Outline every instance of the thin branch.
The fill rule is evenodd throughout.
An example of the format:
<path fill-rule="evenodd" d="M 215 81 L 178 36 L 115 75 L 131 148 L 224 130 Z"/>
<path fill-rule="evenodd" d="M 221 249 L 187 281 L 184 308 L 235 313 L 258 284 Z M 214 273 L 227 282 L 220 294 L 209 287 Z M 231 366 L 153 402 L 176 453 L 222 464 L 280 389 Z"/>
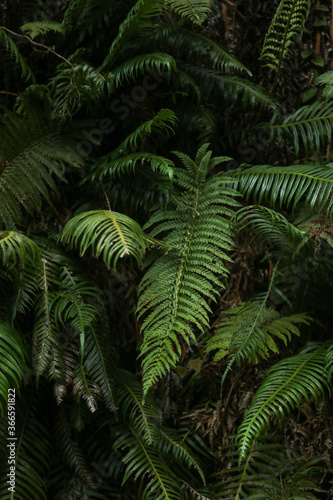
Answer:
<path fill-rule="evenodd" d="M 1 29 L 17 37 L 21 38 L 26 39 L 32 44 L 36 46 L 41 47 L 52 53 L 63 60 L 69 65 L 73 67 L 69 60 L 59 54 L 52 49 L 52 48 L 40 43 L 34 41 L 28 36 L 19 34 L 5 27 L 1 26 L 0 25 L 0 29 Z"/>

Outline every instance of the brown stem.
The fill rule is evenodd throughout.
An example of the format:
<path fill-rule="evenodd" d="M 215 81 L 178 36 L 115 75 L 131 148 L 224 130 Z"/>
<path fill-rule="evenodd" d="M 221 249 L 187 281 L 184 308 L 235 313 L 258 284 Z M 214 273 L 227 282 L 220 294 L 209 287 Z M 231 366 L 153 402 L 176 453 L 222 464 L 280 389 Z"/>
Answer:
<path fill-rule="evenodd" d="M 56 52 L 51 48 L 43 44 L 34 41 L 29 37 L 26 35 L 22 35 L 15 32 L 5 27 L 1 26 L 0 26 L 0 30 L 1 29 L 17 37 L 26 39 L 32 44 L 36 46 L 41 47 L 52 53 L 63 60 L 69 65 L 73 67 L 69 60 L 62 56 Z"/>

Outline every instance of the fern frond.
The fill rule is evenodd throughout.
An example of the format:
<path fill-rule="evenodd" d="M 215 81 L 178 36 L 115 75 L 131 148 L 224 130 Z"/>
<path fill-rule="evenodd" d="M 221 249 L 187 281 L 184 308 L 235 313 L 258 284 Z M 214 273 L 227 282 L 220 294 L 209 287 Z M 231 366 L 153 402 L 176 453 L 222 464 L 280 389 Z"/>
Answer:
<path fill-rule="evenodd" d="M 217 361 L 229 354 L 230 356 L 222 378 L 222 385 L 234 362 L 238 364 L 241 362 L 257 362 L 259 357 L 266 359 L 269 355 L 269 350 L 277 354 L 279 350 L 273 336 L 283 340 L 285 346 L 291 339 L 291 335 L 300 335 L 299 329 L 296 325 L 300 323 L 309 324 L 310 318 L 304 314 L 295 314 L 288 317 L 282 316 L 276 311 L 266 306 L 266 302 L 273 284 L 274 278 L 273 274 L 270 288 L 267 293 L 259 295 L 251 300 L 246 302 L 235 308 L 224 312 L 226 316 L 218 325 L 215 335 L 208 341 L 207 348 L 207 352 L 218 349 L 213 360 Z"/>
<path fill-rule="evenodd" d="M 135 258 L 140 266 L 141 264 L 145 250 L 146 242 L 144 234 L 140 226 L 132 219 L 122 214 L 115 212 L 103 210 L 96 210 L 77 215 L 72 218 L 66 225 L 63 231 L 62 238 L 63 241 L 80 250 L 81 257 L 90 247 L 93 257 L 98 257 L 102 255 L 103 260 L 109 268 L 112 262 L 115 268 L 118 260 L 126 256 L 131 256 Z"/>
<path fill-rule="evenodd" d="M 150 120 L 145 122 L 138 126 L 136 130 L 129 135 L 117 148 L 112 151 L 108 157 L 109 160 L 117 158 L 128 154 L 137 150 L 140 144 L 150 135 L 155 135 L 161 138 L 165 138 L 169 136 L 170 132 L 174 133 L 173 128 L 176 126 L 177 118 L 174 112 L 168 109 L 162 109 Z M 99 164 L 100 168 L 105 165 Z"/>
<path fill-rule="evenodd" d="M 0 408 L 2 415 L 7 406 L 8 402 L 9 389 L 19 390 L 23 376 L 22 367 L 28 362 L 28 351 L 22 340 L 21 335 L 9 322 L 0 322 L 0 356 L 1 360 L 0 371 Z"/>
<path fill-rule="evenodd" d="M 174 163 L 167 158 L 146 152 L 135 152 L 114 160 L 109 161 L 100 171 L 100 179 L 104 178 L 107 175 L 111 177 L 117 176 L 121 176 L 124 172 L 129 173 L 129 172 L 134 173 L 138 165 L 142 166 L 149 164 L 154 172 L 160 172 L 168 176 L 171 181 L 173 179 L 174 169 Z"/>
<path fill-rule="evenodd" d="M 174 205 L 166 210 L 159 210 L 153 214 L 146 228 L 156 225 L 150 233 L 151 239 L 162 234 L 161 245 L 170 249 L 163 254 L 159 249 L 152 253 L 150 260 L 157 259 L 146 273 L 140 284 L 140 295 L 138 305 L 138 319 L 145 318 L 142 323 L 143 343 L 141 350 L 143 373 L 144 394 L 162 376 L 175 366 L 181 354 L 181 341 L 187 346 L 195 337 L 193 329 L 198 328 L 200 332 L 208 323 L 208 314 L 210 309 L 206 302 L 207 297 L 214 300 L 215 293 L 212 286 L 221 284 L 217 276 L 227 272 L 224 261 L 229 259 L 225 253 L 232 243 L 231 235 L 226 218 L 234 213 L 230 207 L 237 206 L 237 202 L 233 198 L 237 193 L 228 187 L 228 183 L 222 177 L 216 176 L 206 178 L 211 169 L 226 158 L 211 159 L 211 152 L 207 152 L 207 144 L 199 149 L 196 163 L 184 154 L 176 153 L 184 165 L 184 170 L 177 167 L 175 181 L 184 191 L 174 196 Z"/>
<path fill-rule="evenodd" d="M 288 51 L 293 42 L 293 37 L 301 35 L 311 7 L 311 0 L 280 0 L 280 2 L 266 36 L 260 58 L 265 58 L 267 61 L 265 65 L 273 69 L 278 73 L 282 67 L 283 61 L 288 56 Z"/>
<path fill-rule="evenodd" d="M 259 240 L 262 246 L 276 247 L 279 255 L 286 252 L 290 254 L 295 252 L 302 242 L 307 240 L 307 236 L 306 232 L 297 228 L 285 218 L 282 214 L 263 206 L 253 206 L 243 208 L 236 212 L 231 222 L 236 233 L 246 230 L 252 232 L 257 241 Z"/>
<path fill-rule="evenodd" d="M 37 21 L 26 23 L 20 27 L 21 31 L 27 34 L 33 39 L 40 35 L 43 35 L 50 31 L 63 34 L 65 33 L 65 26 L 58 22 L 50 20 L 45 21 Z"/>
<path fill-rule="evenodd" d="M 6 312 L 9 316 L 12 323 L 15 320 L 17 313 L 24 314 L 31 309 L 34 303 L 34 299 L 38 289 L 36 281 L 36 271 L 39 271 L 40 267 L 40 261 L 36 266 L 27 266 L 22 269 L 11 268 L 8 274 L 8 278 L 12 283 L 12 293 L 10 297 L 9 306 Z"/>
<path fill-rule="evenodd" d="M 57 190 L 53 176 L 63 179 L 64 164 L 70 164 L 76 167 L 82 164 L 82 160 L 72 145 L 72 140 L 65 135 L 60 135 L 52 130 L 38 109 L 26 102 L 24 117 L 8 111 L 2 119 L 0 127 L 0 134 L 2 138 L 0 146 L 0 215 L 6 228 L 12 228 L 22 220 L 22 207 L 30 214 L 41 209 L 42 198 L 49 200 L 49 189 Z"/>
<path fill-rule="evenodd" d="M 190 19 L 193 23 L 202 24 L 206 20 L 207 16 L 211 9 L 212 0 L 167 0 L 166 4 L 170 6 L 177 14 L 184 18 Z"/>
<path fill-rule="evenodd" d="M 118 396 L 118 402 L 121 406 L 121 410 L 124 416 L 129 419 L 128 415 L 132 415 L 133 422 L 135 422 L 135 427 L 144 440 L 150 445 L 155 444 L 160 438 L 160 429 L 157 423 L 160 417 L 155 401 L 150 393 L 146 396 L 145 404 L 142 403 L 143 397 L 143 391 L 142 384 L 137 380 L 133 374 L 124 370 L 117 370 L 116 375 L 118 386 L 117 392 Z"/>
<path fill-rule="evenodd" d="M 41 375 L 46 375 L 48 369 L 50 371 L 49 375 L 53 378 L 57 379 L 61 378 L 64 366 L 61 352 L 58 341 L 59 333 L 57 328 L 52 310 L 52 303 L 54 299 L 54 291 L 51 284 L 57 283 L 59 275 L 59 267 L 50 259 L 42 257 L 42 268 L 41 273 L 38 279 L 38 286 L 40 293 L 35 305 L 35 321 L 33 333 L 33 366 L 36 373 L 37 385 Z"/>
<path fill-rule="evenodd" d="M 176 63 L 172 56 L 168 54 L 160 52 L 154 52 L 156 53 L 142 54 L 138 55 L 116 67 L 112 69 L 112 74 L 114 78 L 114 83 L 116 88 L 120 87 L 126 79 L 127 82 L 136 78 L 141 74 L 145 74 L 148 72 L 161 73 L 167 71 L 170 77 L 172 70 L 177 71 Z"/>
<path fill-rule="evenodd" d="M 248 80 L 232 75 L 224 74 L 217 71 L 207 69 L 197 66 L 186 64 L 182 68 L 194 78 L 203 95 L 209 96 L 214 93 L 215 95 L 222 96 L 225 101 L 235 101 L 239 98 L 241 99 L 244 106 L 254 106 L 258 104 L 272 108 L 276 108 L 276 105 L 273 99 L 269 96 L 264 88 Z"/>
<path fill-rule="evenodd" d="M 319 212 L 325 209 L 331 215 L 333 207 L 333 199 L 331 192 L 333 185 L 333 164 L 328 164 L 323 166 L 311 165 L 303 165 L 283 166 L 279 167 L 266 165 L 252 166 L 247 166 L 241 165 L 238 169 L 232 170 L 227 172 L 227 176 L 235 179 L 237 188 L 247 200 L 251 195 L 257 198 L 259 205 L 264 200 L 270 204 L 273 209 L 279 203 L 280 209 L 284 203 L 288 207 L 292 204 L 293 209 L 302 200 L 311 212 L 315 209 Z"/>
<path fill-rule="evenodd" d="M 85 378 L 89 377 L 93 383 L 97 385 L 100 389 L 102 396 L 107 408 L 111 411 L 115 411 L 116 407 L 116 397 L 113 373 L 114 365 L 114 361 L 112 351 L 110 347 L 110 341 L 105 333 L 101 331 L 101 327 L 98 325 L 87 330 L 85 341 L 85 350 L 82 371 L 80 377 L 84 376 Z M 87 394 L 92 396 L 92 399 L 95 399 L 97 395 L 96 388 L 85 380 L 84 383 L 88 390 Z M 89 407 L 89 398 L 87 401 Z"/>
<path fill-rule="evenodd" d="M 0 231 L 0 257 L 1 255 L 3 265 L 18 264 L 22 268 L 27 262 L 36 264 L 40 258 L 40 254 L 39 249 L 35 242 L 23 234 L 12 231 Z"/>
<path fill-rule="evenodd" d="M 132 422 L 130 422 L 130 425 L 119 427 L 118 436 L 114 444 L 115 449 L 130 449 L 122 459 L 126 466 L 123 481 L 123 485 L 132 475 L 135 481 L 141 479 L 144 474 L 147 475 L 148 483 L 143 490 L 142 498 L 148 499 L 150 492 L 154 491 L 156 500 L 182 500 L 184 496 L 176 477 L 158 451 L 151 446 L 146 444 L 136 432 Z"/>
<path fill-rule="evenodd" d="M 323 396 L 326 384 L 324 364 L 327 346 L 310 345 L 297 355 L 280 361 L 267 371 L 267 376 L 255 395 L 242 423 L 238 429 L 237 438 L 240 454 L 240 461 L 247 457 L 252 443 L 259 437 L 265 427 L 269 426 L 269 418 L 274 415 L 279 420 L 295 408 L 299 408 L 304 398 L 309 404 L 309 395 L 311 395 L 316 403 L 320 392 Z"/>
<path fill-rule="evenodd" d="M 294 146 L 296 158 L 300 152 L 300 142 L 305 150 L 307 156 L 310 148 L 311 154 L 320 153 L 322 149 L 332 145 L 333 106 L 332 102 L 322 101 L 317 101 L 312 104 L 300 107 L 295 113 L 290 115 L 284 120 L 282 124 L 268 123 L 255 128 L 256 131 L 267 130 L 270 134 L 270 141 L 274 141 L 279 147 L 286 136 Z"/>
<path fill-rule="evenodd" d="M 323 90 L 323 97 L 326 99 L 331 99 L 333 96 L 333 71 L 329 71 L 319 76 L 314 80 L 314 84 L 317 85 L 322 85 L 324 84 L 325 86 Z"/>
<path fill-rule="evenodd" d="M 22 76 L 35 82 L 35 77 L 31 69 L 23 55 L 20 52 L 15 43 L 12 39 L 10 35 L 6 33 L 5 29 L 0 28 L 0 47 L 3 46 L 12 59 L 13 59 L 19 64 L 21 68 L 21 72 Z"/>

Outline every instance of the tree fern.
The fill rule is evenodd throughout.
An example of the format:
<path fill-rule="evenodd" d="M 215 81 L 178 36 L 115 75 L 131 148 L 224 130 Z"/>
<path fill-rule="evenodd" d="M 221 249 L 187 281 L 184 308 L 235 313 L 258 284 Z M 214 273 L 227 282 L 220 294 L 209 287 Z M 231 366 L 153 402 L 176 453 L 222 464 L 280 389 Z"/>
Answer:
<path fill-rule="evenodd" d="M 270 417 L 274 416 L 279 420 L 295 408 L 299 408 L 304 398 L 309 403 L 309 394 L 317 402 L 319 393 L 323 394 L 326 381 L 324 367 L 325 354 L 327 350 L 327 346 L 310 345 L 298 354 L 292 357 L 281 360 L 268 371 L 266 378 L 258 390 L 244 419 L 238 430 L 237 441 L 240 452 L 240 461 L 248 455 L 252 442 L 259 437 L 262 432 L 269 424 Z"/>
<path fill-rule="evenodd" d="M 300 201 L 304 201 L 305 205 L 310 208 L 311 211 L 315 210 L 319 212 L 324 210 L 331 214 L 333 206 L 333 199 L 331 195 L 331 191 L 333 183 L 333 167 L 331 163 L 323 166 L 311 165 L 300 165 L 286 166 L 279 167 L 266 165 L 252 166 L 240 166 L 237 170 L 228 171 L 227 176 L 235 179 L 237 188 L 247 200 L 250 195 L 257 197 L 259 205 L 264 200 L 270 204 L 273 209 L 279 203 L 280 208 L 285 204 L 288 208 L 291 204 L 293 209 Z"/>
<path fill-rule="evenodd" d="M 116 266 L 118 259 L 127 256 L 131 256 L 135 258 L 139 265 L 142 261 L 146 245 L 146 241 L 142 230 L 138 224 L 130 218 L 122 214 L 115 212 L 103 210 L 96 210 L 77 215 L 70 220 L 64 228 L 62 238 L 65 242 L 69 242 L 74 247 L 80 249 L 81 257 L 90 248 L 94 257 L 101 256 L 109 268 L 111 263 Z"/>
<path fill-rule="evenodd" d="M 27 262 L 37 264 L 40 257 L 39 249 L 35 242 L 23 234 L 15 231 L 0 231 L 0 253 L 2 260 L 2 264 L 8 266 L 17 264 L 22 268 Z"/>
<path fill-rule="evenodd" d="M 229 249 L 232 242 L 229 228 L 225 217 L 233 214 L 229 206 L 238 205 L 232 198 L 237 193 L 227 186 L 222 177 L 214 176 L 206 178 L 213 167 L 226 158 L 211 159 L 211 152 L 207 152 L 207 144 L 199 149 L 195 162 L 185 155 L 177 153 L 185 168 L 175 170 L 177 184 L 182 187 L 183 192 L 174 196 L 174 205 L 168 209 L 156 211 L 145 228 L 157 225 L 150 233 L 151 238 L 162 234 L 162 247 L 166 250 L 153 253 L 149 260 L 157 259 L 146 273 L 140 285 L 140 296 L 138 304 L 138 318 L 142 320 L 143 344 L 141 350 L 143 371 L 144 393 L 163 375 L 175 366 L 181 352 L 181 342 L 187 345 L 195 339 L 193 326 L 202 331 L 208 324 L 208 314 L 210 309 L 206 302 L 206 298 L 214 299 L 214 284 L 221 286 L 216 274 L 227 274 L 223 261 L 228 259 L 225 251 Z"/>
<path fill-rule="evenodd" d="M 310 0 L 281 0 L 278 7 L 265 38 L 264 45 L 262 50 L 261 57 L 267 59 L 266 66 L 275 70 L 278 74 L 282 66 L 284 58 L 286 58 L 294 36 L 299 36 L 303 31 L 305 22 L 309 13 L 311 5 Z"/>

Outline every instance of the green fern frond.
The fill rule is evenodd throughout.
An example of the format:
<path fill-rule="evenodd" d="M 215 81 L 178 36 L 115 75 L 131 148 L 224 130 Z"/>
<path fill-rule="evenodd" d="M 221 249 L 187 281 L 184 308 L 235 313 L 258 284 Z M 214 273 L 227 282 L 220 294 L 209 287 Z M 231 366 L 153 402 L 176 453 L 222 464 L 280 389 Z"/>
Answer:
<path fill-rule="evenodd" d="M 328 164 L 323 166 L 311 165 L 303 165 L 283 166 L 279 167 L 266 165 L 252 166 L 247 166 L 241 165 L 238 169 L 227 172 L 227 176 L 233 178 L 238 182 L 235 185 L 245 198 L 249 199 L 250 195 L 257 198 L 259 205 L 264 200 L 270 204 L 273 209 L 279 203 L 280 209 L 284 203 L 288 207 L 292 204 L 293 209 L 302 200 L 312 213 L 313 210 L 320 212 L 325 209 L 331 215 L 333 207 L 333 199 L 331 192 L 333 185 L 333 164 Z"/>
<path fill-rule="evenodd" d="M 146 240 L 140 225 L 130 218 L 122 214 L 115 212 L 103 210 L 96 210 L 77 215 L 72 218 L 66 225 L 63 231 L 62 239 L 65 243 L 69 243 L 75 248 L 79 249 L 81 257 L 90 247 L 93 257 L 97 258 L 101 255 L 107 266 L 110 267 L 111 263 L 116 267 L 118 259 L 127 256 L 133 256 L 140 266 L 146 249 Z"/>
<path fill-rule="evenodd" d="M 21 335 L 9 322 L 0 322 L 0 355 L 1 359 L 0 372 L 0 408 L 2 415 L 7 406 L 8 402 L 9 389 L 19 390 L 23 376 L 22 368 L 28 362 L 28 353 L 26 345 L 23 343 Z"/>
<path fill-rule="evenodd" d="M 76 167 L 82 164 L 82 160 L 72 144 L 72 140 L 65 135 L 60 135 L 52 130 L 38 109 L 25 101 L 25 115 L 21 116 L 9 111 L 3 116 L 0 128 L 0 134 L 2 138 L 0 149 L 0 215 L 6 228 L 12 228 L 22 220 L 22 207 L 30 214 L 41 209 L 42 198 L 49 200 L 49 189 L 57 190 L 53 177 L 63 178 L 64 164 L 70 164 Z"/>
<path fill-rule="evenodd" d="M 220 72 L 186 64 L 182 67 L 184 71 L 190 74 L 195 80 L 203 95 L 209 96 L 213 94 L 220 96 L 222 95 L 225 101 L 235 101 L 239 98 L 241 99 L 244 106 L 254 106 L 258 104 L 272 108 L 276 108 L 276 105 L 273 99 L 269 96 L 264 88 L 248 80 L 236 76 L 220 73 Z"/>
<path fill-rule="evenodd" d="M 175 193 L 173 207 L 155 212 L 145 227 L 156 226 L 150 233 L 151 238 L 162 235 L 160 248 L 170 248 L 164 254 L 158 248 L 150 255 L 150 262 L 156 259 L 141 281 L 138 308 L 138 318 L 142 320 L 143 344 L 141 350 L 143 373 L 144 394 L 162 376 L 175 366 L 181 354 L 181 341 L 187 346 L 191 340 L 195 340 L 194 327 L 201 331 L 208 325 L 208 316 L 210 309 L 206 302 L 207 298 L 215 299 L 214 285 L 222 286 L 217 276 L 227 272 L 224 261 L 229 259 L 226 254 L 232 243 L 231 235 L 226 218 L 234 213 L 230 207 L 239 205 L 233 198 L 238 193 L 228 187 L 228 183 L 220 176 L 206 177 L 211 169 L 226 158 L 211 158 L 211 152 L 207 152 L 208 144 L 199 149 L 195 162 L 185 155 L 177 152 L 184 165 L 184 169 L 176 168 L 175 183 L 182 188 L 183 192 Z"/>
<path fill-rule="evenodd" d="M 33 39 L 40 35 L 44 35 L 46 33 L 50 31 L 63 34 L 65 33 L 65 26 L 58 22 L 50 20 L 45 21 L 37 21 L 26 23 L 20 27 L 22 32 L 26 33 Z"/>
<path fill-rule="evenodd" d="M 76 440 L 72 436 L 71 427 L 63 407 L 59 407 L 57 416 L 56 417 L 55 432 L 56 430 L 57 441 L 63 452 L 64 459 L 67 464 L 84 483 L 90 488 L 95 489 L 96 487 L 96 482 L 92 474 L 88 461 Z"/>
<path fill-rule="evenodd" d="M 253 206 L 243 208 L 236 212 L 231 222 L 236 233 L 247 230 L 251 232 L 256 239 L 263 246 L 276 247 L 279 256 L 281 252 L 294 253 L 302 243 L 308 238 L 306 232 L 297 228 L 285 218 L 282 214 L 263 206 Z"/>
<path fill-rule="evenodd" d="M 265 58 L 267 61 L 265 65 L 273 69 L 278 73 L 282 67 L 283 61 L 288 56 L 288 51 L 293 42 L 293 38 L 302 34 L 306 20 L 310 11 L 311 5 L 311 0 L 281 0 L 265 38 L 263 47 L 260 58 Z"/>
<path fill-rule="evenodd" d="M 156 443 L 160 438 L 160 429 L 157 423 L 160 417 L 155 401 L 150 393 L 147 396 L 145 400 L 145 404 L 142 403 L 143 397 L 143 393 L 142 384 L 137 380 L 133 374 L 124 370 L 117 370 L 116 374 L 118 389 L 117 388 L 118 402 L 121 406 L 121 410 L 124 416 L 132 415 L 133 421 L 135 423 L 135 427 L 144 440 L 150 445 Z"/>
<path fill-rule="evenodd" d="M 259 357 L 266 359 L 269 355 L 269 350 L 277 354 L 279 350 L 273 336 L 282 340 L 285 345 L 291 340 L 291 335 L 300 335 L 299 329 L 296 325 L 300 323 L 309 324 L 310 318 L 304 314 L 295 314 L 288 317 L 282 316 L 276 311 L 266 306 L 266 302 L 268 298 L 274 279 L 273 275 L 270 287 L 267 293 L 259 295 L 251 300 L 244 303 L 237 307 L 223 312 L 226 315 L 218 325 L 214 336 L 208 341 L 207 348 L 207 352 L 218 350 L 213 360 L 217 361 L 228 355 L 229 359 L 222 378 L 222 385 L 234 362 L 238 364 L 241 362 L 257 362 Z"/>
<path fill-rule="evenodd" d="M 167 0 L 166 4 L 172 8 L 177 14 L 184 18 L 189 19 L 193 22 L 198 24 L 202 24 L 206 20 L 207 16 L 211 9 L 212 0 Z"/>
<path fill-rule="evenodd" d="M 10 36 L 4 29 L 0 28 L 0 47 L 3 46 L 12 59 L 13 59 L 19 64 L 21 68 L 21 72 L 22 76 L 35 82 L 35 77 L 31 69 L 26 60 L 22 55 L 17 47 L 15 43 Z"/>
<path fill-rule="evenodd" d="M 124 172 L 129 173 L 129 172 L 134 173 L 136 169 L 137 165 L 145 165 L 149 164 L 154 172 L 160 172 L 167 176 L 172 180 L 174 172 L 174 163 L 167 158 L 146 152 L 135 152 L 109 162 L 100 170 L 100 179 L 104 178 L 107 175 L 113 177 L 122 175 Z"/>
<path fill-rule="evenodd" d="M 118 435 L 119 435 L 114 444 L 114 449 L 130 449 L 123 458 L 123 462 L 126 466 L 122 485 L 133 475 L 134 480 L 141 480 L 143 475 L 147 475 L 147 481 L 142 494 L 142 498 L 147 499 L 152 491 L 156 492 L 155 496 L 156 500 L 180 500 L 185 498 L 176 477 L 158 451 L 151 446 L 146 444 L 136 431 L 132 421 L 129 426 L 119 426 Z"/>
<path fill-rule="evenodd" d="M 156 53 L 143 54 L 136 56 L 131 59 L 112 69 L 112 74 L 114 78 L 114 83 L 116 88 L 120 87 L 126 79 L 127 82 L 136 78 L 141 74 L 145 74 L 148 72 L 161 73 L 167 71 L 170 77 L 171 71 L 177 71 L 177 66 L 175 61 L 171 55 L 160 52 L 154 52 Z"/>
<path fill-rule="evenodd" d="M 54 94 L 53 111 L 53 117 L 59 118 L 63 120 L 70 118 L 77 113 L 84 103 L 88 106 L 95 106 L 100 99 L 111 95 L 114 88 L 114 77 L 112 73 L 108 72 L 100 72 L 86 62 L 76 62 L 77 57 L 72 57 L 74 65 L 70 66 L 64 63 L 58 67 L 58 74 L 52 79 L 51 88 Z"/>
<path fill-rule="evenodd" d="M 312 104 L 300 107 L 295 113 L 290 115 L 284 120 L 282 124 L 268 123 L 255 128 L 256 131 L 267 130 L 270 134 L 270 142 L 274 141 L 279 147 L 286 136 L 291 142 L 295 150 L 296 157 L 298 157 L 300 152 L 300 142 L 305 150 L 305 154 L 308 155 L 309 149 L 312 154 L 319 153 L 325 148 L 332 145 L 333 106 L 332 102 L 322 101 L 317 101 Z"/>
<path fill-rule="evenodd" d="M 116 149 L 112 151 L 109 158 L 112 159 L 126 155 L 137 150 L 140 144 L 148 137 L 153 134 L 161 138 L 165 138 L 169 136 L 170 133 L 174 133 L 174 128 L 177 122 L 177 118 L 174 112 L 168 109 L 162 109 L 150 120 L 145 122 L 138 126 L 136 130 L 129 135 Z"/>
<path fill-rule="evenodd" d="M 98 325 L 92 328 L 87 329 L 85 341 L 85 350 L 82 370 L 80 375 L 77 379 L 77 382 L 84 377 L 84 385 L 87 389 L 88 396 L 92 395 L 92 401 L 98 397 L 96 390 L 100 389 L 104 401 L 107 408 L 113 412 L 116 408 L 116 397 L 114 379 L 113 373 L 114 369 L 114 360 L 107 333 L 102 331 L 101 326 Z M 89 385 L 88 377 L 94 383 Z M 89 407 L 89 398 L 86 398 Z"/>
<path fill-rule="evenodd" d="M 35 305 L 35 321 L 33 333 L 33 366 L 35 370 L 37 383 L 42 375 L 46 375 L 48 369 L 50 378 L 61 379 L 64 368 L 64 363 L 58 341 L 59 333 L 56 324 L 52 309 L 52 303 L 54 299 L 54 289 L 52 289 L 52 284 L 57 283 L 59 275 L 59 267 L 50 259 L 42 257 L 42 268 L 41 273 L 38 279 L 38 287 L 40 292 Z"/>
<path fill-rule="evenodd" d="M 314 80 L 314 84 L 317 85 L 325 85 L 324 89 L 323 90 L 323 97 L 326 99 L 332 99 L 333 95 L 333 71 L 329 71 L 319 76 Z"/>
<path fill-rule="evenodd" d="M 38 246 L 28 237 L 18 232 L 10 231 L 0 231 L 0 256 L 2 259 L 2 264 L 8 266 L 18 264 L 22 267 L 28 262 L 37 265 L 37 263 L 40 258 L 40 254 Z"/>
<path fill-rule="evenodd" d="M 316 403 L 320 392 L 323 396 L 326 383 L 324 368 L 325 357 L 327 350 L 327 346 L 310 345 L 294 356 L 280 361 L 267 371 L 267 376 L 254 397 L 250 407 L 237 433 L 237 442 L 240 452 L 240 461 L 247 457 L 252 443 L 259 437 L 265 427 L 269 426 L 269 418 L 274 415 L 279 420 L 295 408 L 299 408 L 304 398 L 309 404 L 309 395 L 311 395 Z"/>
<path fill-rule="evenodd" d="M 8 279 L 12 285 L 12 292 L 10 296 L 9 306 L 6 312 L 12 324 L 18 314 L 26 314 L 33 306 L 35 296 L 37 292 L 36 273 L 40 268 L 39 262 L 37 265 L 27 266 L 23 269 L 11 268 L 8 274 Z"/>

